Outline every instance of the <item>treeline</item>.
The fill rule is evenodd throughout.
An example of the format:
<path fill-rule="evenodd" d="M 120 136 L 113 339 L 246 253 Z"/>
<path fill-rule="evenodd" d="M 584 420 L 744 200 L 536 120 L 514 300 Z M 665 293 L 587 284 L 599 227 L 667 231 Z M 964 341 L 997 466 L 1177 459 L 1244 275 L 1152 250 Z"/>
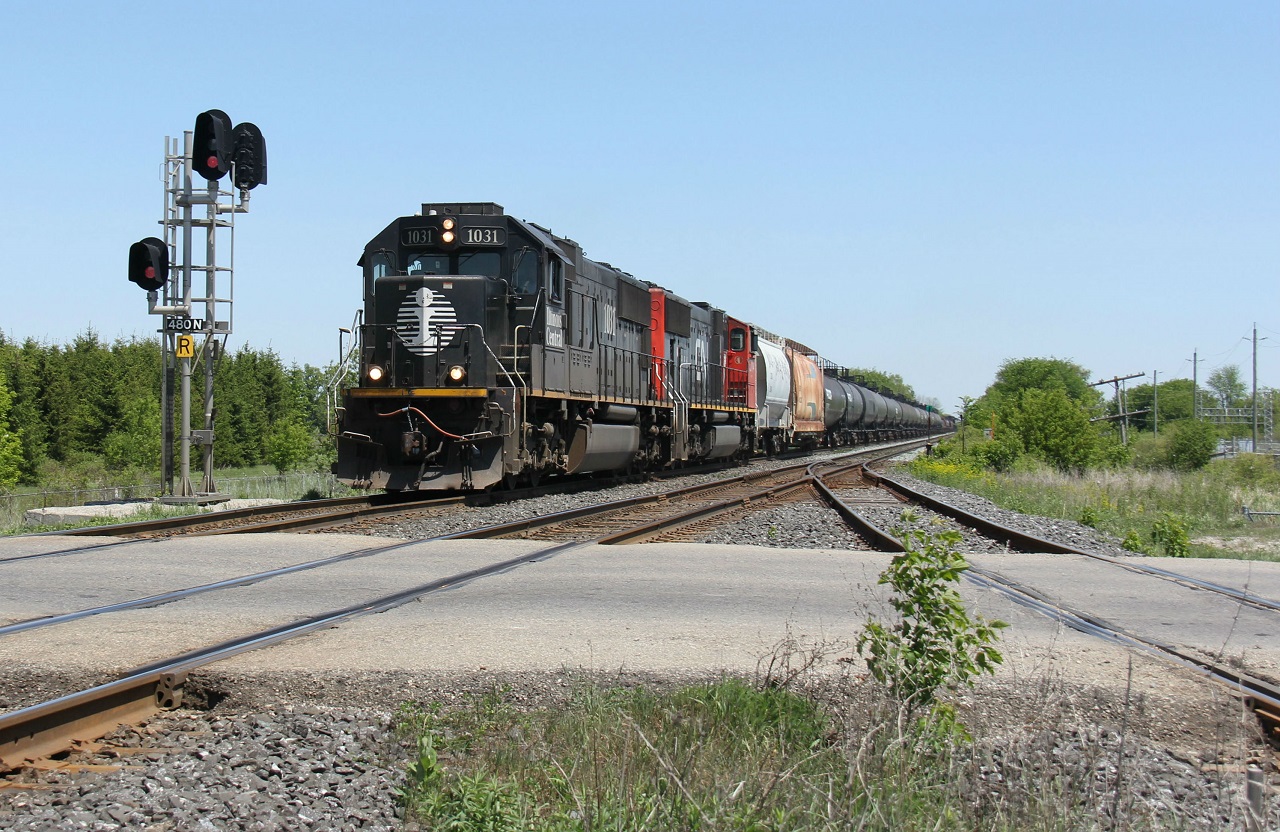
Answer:
<path fill-rule="evenodd" d="M 914 388 L 905 382 L 901 375 L 892 373 L 886 373 L 873 368 L 850 368 L 847 373 L 861 383 L 872 386 L 880 392 L 888 392 L 902 397 L 912 401 L 916 400 Z"/>
<path fill-rule="evenodd" d="M 139 482 L 158 477 L 161 452 L 161 350 L 156 338 L 103 341 L 89 329 L 65 346 L 28 339 L 19 344 L 0 333 L 0 488 L 28 485 L 50 488 Z M 271 463 L 282 470 L 312 464 L 323 465 L 326 371 L 309 365 L 285 367 L 276 353 L 242 346 L 218 358 L 215 367 L 215 463 L 220 467 L 242 467 Z M 203 428 L 203 368 L 195 368 L 192 387 L 192 428 Z"/>
<path fill-rule="evenodd" d="M 1204 466 L 1211 458 L 1219 438 L 1242 432 L 1240 426 L 1219 426 L 1193 418 L 1193 382 L 1183 379 L 1138 386 L 1128 391 L 1126 412 L 1147 411 L 1128 417 L 1128 444 L 1122 444 L 1117 405 L 1089 383 L 1090 371 L 1070 361 L 1053 358 L 1030 358 L 1005 361 L 984 394 L 975 400 L 967 397 L 961 401 L 962 432 L 956 441 L 939 448 L 940 454 L 960 454 L 978 465 L 998 471 L 1008 470 L 1025 457 L 1065 472 L 1081 472 L 1092 467 L 1113 467 L 1131 463 L 1139 467 L 1188 470 Z M 1244 385 L 1229 371 L 1212 375 L 1200 394 L 1230 406 L 1241 406 Z"/>

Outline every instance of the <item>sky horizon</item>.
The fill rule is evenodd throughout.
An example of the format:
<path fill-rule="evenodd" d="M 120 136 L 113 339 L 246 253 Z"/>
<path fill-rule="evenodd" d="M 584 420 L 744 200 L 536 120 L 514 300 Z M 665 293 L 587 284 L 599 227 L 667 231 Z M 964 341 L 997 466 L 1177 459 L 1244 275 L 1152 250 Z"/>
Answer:
<path fill-rule="evenodd" d="M 153 336 L 159 323 L 125 273 L 129 244 L 159 230 L 163 143 L 212 107 L 259 126 L 267 139 L 270 175 L 236 225 L 235 332 L 227 345 L 274 349 L 286 363 L 327 364 L 361 301 L 357 260 L 365 243 L 396 217 L 412 215 L 423 202 L 488 201 L 579 242 L 590 256 L 810 346 L 833 362 L 899 374 L 924 398 L 955 411 L 960 396 L 980 396 L 1005 359 L 1056 356 L 1083 365 L 1096 380 L 1146 372 L 1129 384 L 1191 376 L 1191 354 L 1199 350 L 1201 377 L 1233 363 L 1251 380 L 1251 327 L 1258 324 L 1258 386 L 1280 386 L 1280 5 L 1258 2 L 1013 4 L 728 3 L 407 5 L 253 4 L 235 1 L 209 10 L 142 3 L 113 11 L 79 2 L 8 10 L 1 38 L 11 126 L 0 138 L 7 190 L 0 204 L 0 238 L 9 257 L 0 329 L 9 339 L 65 343 L 90 327 L 104 339 Z"/>

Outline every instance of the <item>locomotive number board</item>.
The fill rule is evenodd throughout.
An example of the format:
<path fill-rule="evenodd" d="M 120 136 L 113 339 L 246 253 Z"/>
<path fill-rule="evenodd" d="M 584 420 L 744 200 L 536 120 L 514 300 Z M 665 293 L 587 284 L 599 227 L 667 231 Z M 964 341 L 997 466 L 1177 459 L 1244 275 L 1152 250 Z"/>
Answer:
<path fill-rule="evenodd" d="M 506 230 L 499 227 L 465 227 L 460 229 L 460 242 L 465 245 L 501 246 L 506 244 Z"/>
<path fill-rule="evenodd" d="M 463 245 L 486 246 L 502 246 L 506 244 L 507 238 L 506 229 L 499 227 L 462 227 L 457 230 L 458 242 Z M 440 239 L 440 230 L 432 227 L 402 229 L 401 244 L 406 247 L 436 246 Z"/>

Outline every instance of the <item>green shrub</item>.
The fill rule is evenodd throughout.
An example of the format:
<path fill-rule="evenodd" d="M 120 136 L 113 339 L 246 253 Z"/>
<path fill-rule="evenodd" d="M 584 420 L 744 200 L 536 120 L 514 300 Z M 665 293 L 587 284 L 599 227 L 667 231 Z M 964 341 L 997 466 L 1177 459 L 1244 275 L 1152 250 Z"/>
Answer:
<path fill-rule="evenodd" d="M 1147 547 L 1143 544 L 1142 539 L 1138 532 L 1134 530 L 1130 530 L 1125 536 L 1121 544 L 1123 549 L 1137 553 L 1147 554 Z"/>
<path fill-rule="evenodd" d="M 1090 505 L 1086 505 L 1080 510 L 1079 522 L 1083 525 L 1088 526 L 1093 528 L 1097 528 L 1099 520 L 1098 510 Z"/>
<path fill-rule="evenodd" d="M 1187 523 L 1181 518 L 1169 512 L 1162 512 L 1159 518 L 1153 523 L 1151 531 L 1151 538 L 1154 544 L 1162 550 L 1166 556 L 1175 557 L 1189 557 L 1189 537 Z"/>
<path fill-rule="evenodd" d="M 949 531 L 931 534 L 921 529 L 900 528 L 896 531 L 906 550 L 895 556 L 877 582 L 894 588 L 891 604 L 902 618 L 890 626 L 873 619 L 868 622 L 857 644 L 872 674 L 909 713 L 931 706 L 939 689 L 973 684 L 974 676 L 992 672 L 1004 659 L 994 645 L 1005 622 L 971 618 L 955 585 L 969 565 L 957 551 L 961 538 L 959 532 Z M 903 512 L 904 526 L 914 521 L 910 512 Z"/>
<path fill-rule="evenodd" d="M 1193 419 L 1175 423 L 1171 432 L 1165 462 L 1167 466 L 1176 470 L 1187 471 L 1203 468 L 1210 460 L 1217 444 L 1217 434 L 1213 425 L 1207 422 Z"/>
<path fill-rule="evenodd" d="M 1280 490 L 1280 469 L 1270 456 L 1259 454 L 1241 454 L 1233 458 L 1210 461 L 1207 471 L 1215 478 L 1229 485 L 1245 488 Z"/>
<path fill-rule="evenodd" d="M 994 440 L 971 446 L 968 452 L 978 463 L 982 467 L 998 472 L 1005 472 L 1011 469 L 1021 454 L 1021 446 L 1014 437 L 1002 437 Z"/>
<path fill-rule="evenodd" d="M 1168 447 L 1171 437 L 1169 429 L 1159 435 L 1145 432 L 1137 432 L 1130 434 L 1130 462 L 1133 467 L 1140 470 L 1153 470 L 1166 467 L 1168 460 Z"/>

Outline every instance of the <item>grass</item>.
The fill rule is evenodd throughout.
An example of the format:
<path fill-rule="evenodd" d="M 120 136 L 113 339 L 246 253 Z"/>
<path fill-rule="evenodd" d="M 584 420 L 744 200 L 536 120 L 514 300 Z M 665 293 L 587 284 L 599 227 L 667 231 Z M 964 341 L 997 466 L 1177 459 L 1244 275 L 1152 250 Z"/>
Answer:
<path fill-rule="evenodd" d="M 28 509 L 54 505 L 80 505 L 87 501 L 106 501 L 117 497 L 114 485 L 100 488 L 86 488 L 45 493 L 28 489 L 18 493 L 0 496 L 0 536 L 87 526 L 109 525 L 132 520 L 146 520 L 194 513 L 199 510 L 192 506 L 170 506 L 154 504 L 127 518 L 104 518 L 83 523 L 36 527 L 24 524 L 24 512 Z M 322 472 L 293 472 L 281 475 L 270 466 L 258 466 L 253 468 L 221 469 L 215 472 L 215 482 L 220 492 L 228 494 L 234 499 L 274 499 L 286 501 L 341 496 L 350 492 L 334 480 L 330 474 Z M 130 487 L 120 487 L 118 496 L 123 498 L 148 499 L 157 492 L 158 475 L 152 479 L 150 488 L 135 491 Z"/>
<path fill-rule="evenodd" d="M 504 706 L 500 698 L 487 697 L 463 709 L 444 713 L 403 710 L 401 726 L 417 738 L 418 759 L 410 768 L 402 796 L 410 811 L 433 828 L 510 830 L 773 829 L 839 829 L 866 812 L 867 791 L 850 789 L 849 751 L 833 739 L 832 722 L 813 702 L 782 689 L 757 689 L 739 680 L 727 679 L 661 693 L 645 689 L 580 687 L 566 707 L 523 714 Z M 921 788 L 908 801 L 934 802 L 935 795 Z"/>
<path fill-rule="evenodd" d="M 999 474 L 972 466 L 962 457 L 919 457 L 908 466 L 911 473 L 919 478 L 978 494 L 1005 508 L 1054 518 L 1075 520 L 1107 532 L 1148 554 L 1168 554 L 1179 547 L 1167 545 L 1169 522 L 1184 526 L 1189 546 L 1185 553 L 1195 557 L 1222 557 L 1280 561 L 1280 517 L 1247 520 L 1243 512 L 1244 505 L 1255 511 L 1280 511 L 1280 473 L 1268 458 L 1243 454 L 1233 459 L 1214 460 L 1203 470 L 1184 473 L 1164 470 L 1150 471 L 1131 469 L 1089 471 L 1082 476 L 1060 473 L 1044 466 L 1019 464 L 1010 472 Z"/>
<path fill-rule="evenodd" d="M 1104 829 L 1190 829 L 1188 819 L 1136 797 L 1155 788 L 1160 773 L 1139 768 L 1135 741 L 1078 719 L 1075 702 L 1038 703 L 1042 691 L 1025 690 L 1014 701 L 1038 702 L 1010 725 L 988 725 L 969 734 L 946 719 L 912 720 L 875 683 L 831 678 L 819 697 L 729 678 L 665 690 L 648 687 L 610 687 L 579 679 L 566 702 L 524 710 L 511 703 L 524 700 L 503 687 L 447 707 L 407 703 L 400 708 L 396 731 L 412 755 L 397 793 L 409 819 L 430 830 L 592 832 L 631 830 L 937 830 L 947 832 L 966 830 L 1067 832 Z M 1066 737 L 1072 751 L 1063 752 L 1053 736 Z"/>

